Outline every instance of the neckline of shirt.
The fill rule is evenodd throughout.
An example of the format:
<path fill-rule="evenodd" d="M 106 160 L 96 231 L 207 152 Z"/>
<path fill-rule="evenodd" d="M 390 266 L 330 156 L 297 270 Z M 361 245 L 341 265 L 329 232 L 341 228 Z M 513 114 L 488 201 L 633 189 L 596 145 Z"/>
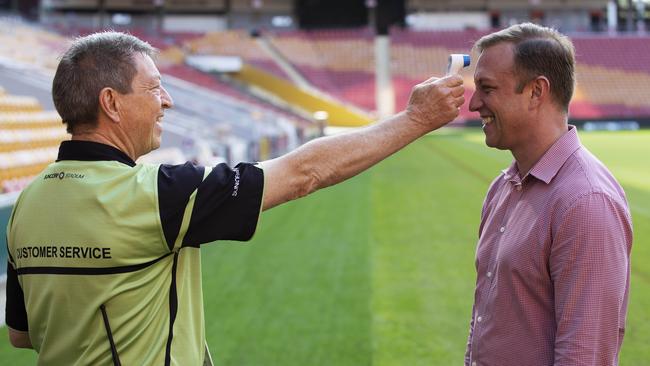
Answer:
<path fill-rule="evenodd" d="M 70 141 L 63 141 L 60 146 L 58 156 L 56 161 L 76 160 L 79 161 L 116 161 L 134 168 L 136 164 L 126 153 L 112 146 L 92 141 L 68 140 Z"/>

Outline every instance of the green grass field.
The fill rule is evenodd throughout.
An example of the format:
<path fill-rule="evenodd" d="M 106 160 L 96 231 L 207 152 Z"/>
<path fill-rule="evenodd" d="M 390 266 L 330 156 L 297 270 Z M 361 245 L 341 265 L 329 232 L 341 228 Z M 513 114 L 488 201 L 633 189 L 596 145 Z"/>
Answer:
<path fill-rule="evenodd" d="M 343 366 L 459 365 L 463 360 L 475 280 L 473 262 L 481 204 L 489 183 L 511 160 L 509 153 L 485 148 L 481 131 L 446 130 L 424 138 L 367 172 L 345 183 L 264 213 L 257 233 L 252 243 L 220 243 L 204 247 L 203 258 L 206 328 L 209 345 L 217 365 L 250 366 L 329 365 Z M 631 294 L 627 330 L 619 365 L 634 366 L 647 364 L 650 357 L 650 253 L 650 171 L 647 161 L 650 143 L 650 131 L 581 133 L 582 142 L 608 165 L 626 190 L 634 218 L 635 240 L 633 251 Z M 34 364 L 34 352 L 14 350 L 8 345 L 6 330 L 0 332 L 0 360 L 7 365 Z"/>

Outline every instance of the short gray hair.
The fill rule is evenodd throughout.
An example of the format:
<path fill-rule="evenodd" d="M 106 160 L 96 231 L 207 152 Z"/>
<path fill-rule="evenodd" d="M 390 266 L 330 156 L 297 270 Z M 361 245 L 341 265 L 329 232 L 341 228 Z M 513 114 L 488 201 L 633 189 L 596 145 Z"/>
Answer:
<path fill-rule="evenodd" d="M 54 105 L 67 127 L 68 132 L 73 133 L 78 125 L 96 126 L 99 108 L 99 92 L 106 87 L 110 87 L 121 93 L 131 93 L 131 83 L 137 71 L 134 56 L 139 53 L 153 57 L 157 50 L 146 42 L 141 40 L 134 36 L 119 32 L 107 31 L 92 34 L 75 39 L 69 49 L 64 53 L 57 68 L 53 82 L 52 93 Z"/>
<path fill-rule="evenodd" d="M 519 84 L 516 92 L 521 92 L 526 83 L 538 76 L 544 76 L 549 79 L 551 94 L 556 102 L 564 111 L 568 111 L 568 107 L 573 94 L 575 82 L 575 52 L 573 44 L 568 37 L 553 29 L 529 23 L 521 23 L 485 36 L 478 40 L 474 47 L 480 52 L 492 46 L 505 42 L 514 44 L 514 72 L 519 78 Z"/>

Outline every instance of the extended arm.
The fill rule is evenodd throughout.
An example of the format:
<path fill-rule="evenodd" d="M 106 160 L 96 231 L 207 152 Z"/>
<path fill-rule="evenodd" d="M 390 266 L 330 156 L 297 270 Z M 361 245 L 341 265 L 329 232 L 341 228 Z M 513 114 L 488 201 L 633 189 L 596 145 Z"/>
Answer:
<path fill-rule="evenodd" d="M 458 75 L 439 79 L 431 79 L 419 84 L 413 89 L 407 109 L 383 121 L 349 133 L 316 139 L 286 155 L 260 164 L 264 170 L 265 186 L 263 209 L 268 209 L 283 203 L 306 195 L 318 190 L 341 182 L 365 170 L 394 153 L 421 136 L 440 127 L 453 120 L 458 114 L 459 108 L 464 102 L 462 80 Z"/>

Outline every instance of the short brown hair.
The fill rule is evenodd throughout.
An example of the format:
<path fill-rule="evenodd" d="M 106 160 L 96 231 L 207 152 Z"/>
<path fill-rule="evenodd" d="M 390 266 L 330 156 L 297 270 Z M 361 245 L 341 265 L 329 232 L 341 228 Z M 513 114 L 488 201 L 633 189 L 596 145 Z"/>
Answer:
<path fill-rule="evenodd" d="M 474 48 L 481 52 L 494 45 L 505 42 L 514 44 L 514 59 L 515 73 L 519 78 L 519 84 L 516 92 L 521 92 L 526 83 L 538 76 L 545 76 L 550 82 L 550 88 L 551 94 L 556 102 L 564 111 L 568 111 L 568 107 L 573 94 L 575 82 L 575 52 L 573 44 L 568 37 L 554 29 L 528 23 L 514 25 L 500 31 L 484 36 L 475 43 Z"/>
<path fill-rule="evenodd" d="M 68 132 L 73 133 L 76 127 L 80 125 L 87 125 L 92 127 L 96 126 L 99 107 L 99 92 L 106 87 L 111 87 L 122 93 L 131 93 L 131 83 L 136 73 L 135 54 L 140 53 L 153 57 L 156 51 L 151 45 L 131 35 L 118 32 L 108 31 L 91 34 L 76 39 L 62 57 L 55 74 L 52 89 L 53 102 L 63 121 L 67 126 Z"/>

